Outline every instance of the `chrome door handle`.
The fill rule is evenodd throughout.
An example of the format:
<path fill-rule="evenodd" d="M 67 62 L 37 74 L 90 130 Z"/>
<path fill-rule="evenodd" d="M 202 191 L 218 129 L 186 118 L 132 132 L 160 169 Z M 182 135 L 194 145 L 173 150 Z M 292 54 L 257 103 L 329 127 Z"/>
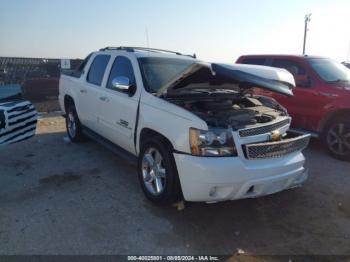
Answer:
<path fill-rule="evenodd" d="M 88 91 L 84 89 L 80 89 L 80 93 L 86 94 L 87 92 Z"/>
<path fill-rule="evenodd" d="M 104 96 L 98 98 L 100 99 L 100 100 L 105 102 L 109 102 L 109 101 L 108 97 Z"/>
<path fill-rule="evenodd" d="M 323 96 L 330 97 L 337 97 L 338 95 L 338 94 L 323 92 L 318 93 Z M 315 95 L 317 95 L 316 93 Z"/>

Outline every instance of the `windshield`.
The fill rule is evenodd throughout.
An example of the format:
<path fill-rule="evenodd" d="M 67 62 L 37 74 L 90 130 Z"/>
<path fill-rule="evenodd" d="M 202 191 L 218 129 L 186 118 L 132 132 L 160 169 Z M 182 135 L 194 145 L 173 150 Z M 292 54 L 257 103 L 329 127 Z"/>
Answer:
<path fill-rule="evenodd" d="M 0 101 L 9 98 L 16 98 L 21 95 L 21 86 L 19 85 L 14 84 L 12 85 L 0 85 Z"/>
<path fill-rule="evenodd" d="M 186 59 L 159 58 L 151 57 L 146 57 L 142 58 L 138 58 L 144 83 L 146 89 L 150 92 L 156 92 L 164 85 L 169 82 L 182 72 L 192 65 L 195 61 L 194 60 Z"/>
<path fill-rule="evenodd" d="M 340 63 L 334 61 L 330 59 L 308 59 L 309 63 L 311 66 L 322 79 L 327 82 L 337 82 L 344 81 L 349 82 L 350 80 L 350 70 Z"/>

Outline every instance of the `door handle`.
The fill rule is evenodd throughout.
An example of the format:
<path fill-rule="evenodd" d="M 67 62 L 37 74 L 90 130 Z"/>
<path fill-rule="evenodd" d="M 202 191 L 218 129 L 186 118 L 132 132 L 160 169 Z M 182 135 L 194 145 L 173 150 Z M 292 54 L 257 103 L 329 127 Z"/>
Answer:
<path fill-rule="evenodd" d="M 109 98 L 105 96 L 101 96 L 103 97 L 99 97 L 100 100 L 105 102 L 109 102 Z"/>
<path fill-rule="evenodd" d="M 80 89 L 80 93 L 86 94 L 87 92 L 88 91 L 84 89 Z"/>
<path fill-rule="evenodd" d="M 339 95 L 332 93 L 324 92 L 320 92 L 319 94 L 326 97 L 336 97 Z M 316 95 L 317 95 L 317 93 L 313 93 Z"/>

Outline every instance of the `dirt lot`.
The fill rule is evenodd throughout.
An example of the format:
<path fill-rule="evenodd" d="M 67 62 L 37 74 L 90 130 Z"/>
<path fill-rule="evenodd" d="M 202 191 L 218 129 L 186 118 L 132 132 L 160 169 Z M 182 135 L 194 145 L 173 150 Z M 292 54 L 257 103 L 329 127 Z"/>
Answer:
<path fill-rule="evenodd" d="M 311 145 L 306 151 L 307 165 L 310 170 L 310 178 L 304 187 L 257 199 L 234 201 L 216 204 L 188 203 L 183 211 L 178 211 L 172 207 L 157 207 L 145 200 L 138 184 L 135 167 L 121 161 L 114 155 L 96 143 L 92 142 L 76 145 L 64 141 L 65 131 L 63 117 L 46 117 L 39 122 L 38 135 L 34 138 L 25 142 L 0 149 L 0 254 L 204 254 L 235 254 L 239 248 L 248 254 L 350 254 L 350 163 L 342 162 L 330 158 L 315 141 Z"/>

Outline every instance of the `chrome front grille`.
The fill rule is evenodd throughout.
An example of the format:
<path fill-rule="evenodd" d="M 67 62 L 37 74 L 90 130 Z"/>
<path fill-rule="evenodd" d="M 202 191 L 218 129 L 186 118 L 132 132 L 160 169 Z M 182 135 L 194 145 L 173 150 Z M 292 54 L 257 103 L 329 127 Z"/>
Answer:
<path fill-rule="evenodd" d="M 239 132 L 240 137 L 245 137 L 269 133 L 284 126 L 289 124 L 290 123 L 290 119 L 285 119 L 285 120 L 269 125 L 258 127 L 241 130 Z"/>
<path fill-rule="evenodd" d="M 310 134 L 299 136 L 275 142 L 267 142 L 252 144 L 243 145 L 244 152 L 247 159 L 258 159 L 275 158 L 282 157 L 293 152 L 300 151 L 307 147 L 310 139 Z"/>
<path fill-rule="evenodd" d="M 23 103 L 17 106 L 8 110 L 7 111 L 8 125 L 10 126 L 14 126 L 18 124 L 20 124 L 28 120 L 35 118 L 35 122 L 36 120 L 36 116 L 37 114 L 34 106 L 28 102 Z"/>
<path fill-rule="evenodd" d="M 7 103 L 0 103 L 0 113 L 3 112 L 3 116 L 0 116 L 0 118 L 5 118 L 0 121 L 2 122 L 0 130 L 0 145 L 10 144 L 24 140 L 29 138 L 35 135 L 36 126 L 37 122 L 37 113 L 33 105 L 29 101 L 21 100 L 16 101 Z"/>

